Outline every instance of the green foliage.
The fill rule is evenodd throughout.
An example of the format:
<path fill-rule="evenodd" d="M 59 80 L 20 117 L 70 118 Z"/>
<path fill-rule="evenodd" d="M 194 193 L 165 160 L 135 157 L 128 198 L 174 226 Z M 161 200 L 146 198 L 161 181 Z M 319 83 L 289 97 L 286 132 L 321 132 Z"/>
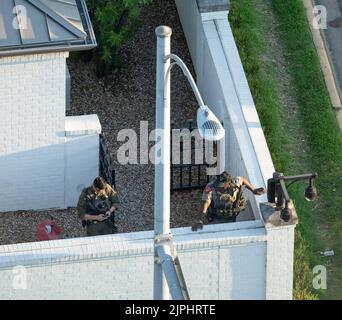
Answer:
<path fill-rule="evenodd" d="M 303 228 L 305 239 L 311 238 L 313 232 L 317 232 L 324 243 L 320 245 L 316 243 L 311 244 L 314 253 L 328 247 L 334 249 L 336 255 L 328 266 L 328 288 L 322 297 L 330 299 L 341 299 L 341 289 L 340 282 L 342 278 L 342 258 L 338 253 L 342 252 L 341 214 L 342 190 L 340 186 L 342 178 L 342 136 L 338 126 L 321 70 L 319 58 L 314 45 L 310 31 L 303 2 L 299 0 L 286 1 L 282 0 L 272 0 L 272 7 L 278 18 L 279 28 L 286 51 L 286 58 L 293 80 L 292 85 L 296 88 L 298 101 L 301 108 L 301 115 L 303 119 L 303 125 L 309 137 L 311 151 L 312 165 L 318 173 L 318 178 L 317 182 L 319 194 L 319 200 L 311 212 L 311 220 L 315 221 L 316 229 Z M 327 264 L 326 260 L 320 263 Z"/>
<path fill-rule="evenodd" d="M 300 126 L 304 129 L 308 137 L 309 151 L 305 157 L 290 157 L 277 145 L 285 135 L 291 143 L 300 143 L 286 127 L 292 125 L 281 120 L 281 106 L 272 70 L 264 70 L 266 64 L 261 55 L 268 49 L 263 42 L 267 34 L 267 17 L 259 20 L 256 5 L 262 0 L 232 0 L 231 12 L 229 17 L 245 70 L 276 168 L 286 174 L 289 167 L 294 168 L 300 172 L 305 170 L 309 167 L 318 172 L 317 184 L 319 197 L 315 203 L 307 203 L 302 196 L 305 185 L 293 185 L 289 191 L 299 215 L 300 222 L 296 229 L 294 265 L 294 299 L 317 299 L 317 295 L 323 299 L 341 299 L 342 263 L 342 229 L 341 216 L 342 190 L 340 186 L 342 178 L 342 136 L 338 126 L 321 70 L 318 56 L 314 46 L 302 0 L 273 0 L 268 2 L 276 16 L 277 30 L 282 40 L 287 68 L 292 80 L 291 84 L 296 93 L 297 103 L 300 108 L 300 114 L 296 115 Z M 312 274 L 310 266 L 318 264 L 326 265 L 328 273 L 328 290 L 312 293 Z M 330 260 L 319 256 L 318 252 L 332 247 L 336 255 Z"/>
<path fill-rule="evenodd" d="M 307 257 L 307 249 L 305 245 L 305 242 L 300 232 L 296 230 L 294 258 L 294 263 L 293 300 L 317 300 L 318 296 L 312 293 L 312 273 L 309 267 L 309 260 Z"/>
<path fill-rule="evenodd" d="M 307 131 L 310 136 L 312 148 L 318 157 L 322 162 L 327 161 L 331 162 L 336 161 L 342 162 L 342 137 L 339 130 L 335 115 L 333 111 L 328 92 L 325 85 L 324 78 L 321 71 L 319 58 L 315 48 L 309 28 L 303 3 L 301 0 L 284 1 L 282 0 L 275 0 L 271 2 L 279 19 L 279 30 L 287 30 L 281 34 L 286 45 L 286 58 L 290 62 L 289 67 L 294 78 L 293 82 L 298 89 L 298 99 L 302 110 Z"/>
<path fill-rule="evenodd" d="M 243 0 L 244 1 L 232 1 L 229 19 L 232 26 L 234 37 L 238 47 L 241 60 L 242 60 L 247 79 L 253 95 L 261 122 L 271 153 L 274 164 L 278 171 L 283 172 L 287 158 L 284 152 L 284 146 L 287 142 L 286 135 L 281 125 L 280 109 L 275 82 L 271 74 L 265 75 L 261 68 L 262 64 L 260 60 L 261 51 L 264 45 L 260 33 L 258 19 L 252 2 Z"/>
<path fill-rule="evenodd" d="M 262 60 L 262 53 L 267 49 L 264 42 L 265 32 L 265 27 L 257 14 L 255 1 L 247 0 L 232 0 L 229 18 L 233 31 L 234 37 L 238 47 L 240 55 L 249 84 L 266 138 L 276 169 L 286 174 L 287 168 L 290 161 L 288 154 L 285 153 L 285 147 L 288 142 L 288 134 L 284 129 L 281 117 L 281 106 L 274 75 L 272 68 L 268 68 Z M 310 300 L 317 299 L 316 295 L 312 293 L 312 273 L 310 267 L 310 261 L 308 253 L 307 242 L 311 244 L 315 241 L 314 235 L 309 239 L 302 236 L 303 230 L 311 229 L 305 235 L 315 232 L 311 221 L 307 217 L 306 213 L 313 209 L 306 204 L 298 185 L 294 187 L 290 194 L 295 203 L 297 211 L 305 214 L 296 232 L 294 264 L 294 284 L 293 299 Z"/>
<path fill-rule="evenodd" d="M 87 0 L 88 9 L 89 9 L 95 32 L 98 44 L 97 55 L 97 61 L 99 65 L 104 65 L 107 70 L 121 65 L 120 49 L 123 44 L 133 33 L 137 24 L 137 19 L 139 15 L 141 7 L 152 1 L 153 0 Z"/>

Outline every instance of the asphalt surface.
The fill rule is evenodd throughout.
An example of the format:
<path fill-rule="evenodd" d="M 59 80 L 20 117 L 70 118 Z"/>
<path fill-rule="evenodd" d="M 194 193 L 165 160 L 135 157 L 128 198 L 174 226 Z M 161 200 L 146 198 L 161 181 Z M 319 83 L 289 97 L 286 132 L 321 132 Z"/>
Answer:
<path fill-rule="evenodd" d="M 340 9 L 342 13 L 342 0 L 337 0 L 337 2 L 340 8 Z"/>
<path fill-rule="evenodd" d="M 326 7 L 327 11 L 327 28 L 322 30 L 322 34 L 333 71 L 336 83 L 340 98 L 342 101 L 342 0 L 314 0 L 314 5 L 322 5 Z"/>

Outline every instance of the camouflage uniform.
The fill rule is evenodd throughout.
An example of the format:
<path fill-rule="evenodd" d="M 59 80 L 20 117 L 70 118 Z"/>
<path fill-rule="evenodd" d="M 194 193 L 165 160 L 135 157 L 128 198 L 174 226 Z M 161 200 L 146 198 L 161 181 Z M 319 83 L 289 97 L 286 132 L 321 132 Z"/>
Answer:
<path fill-rule="evenodd" d="M 207 217 L 210 222 L 221 222 L 234 221 L 239 212 L 245 210 L 247 206 L 247 202 L 246 197 L 242 195 L 238 204 L 236 204 L 237 197 L 241 187 L 243 186 L 243 178 L 238 176 L 238 177 L 232 179 L 231 185 L 226 189 L 217 187 L 216 183 L 212 182 L 208 183 L 203 193 L 202 197 L 202 201 L 210 201 L 210 206 L 207 213 Z"/>
<path fill-rule="evenodd" d="M 85 214 L 92 215 L 105 214 L 114 204 L 117 209 L 119 202 L 118 197 L 116 192 L 107 184 L 105 190 L 95 193 L 92 186 L 89 187 L 82 190 L 77 207 L 78 213 L 83 225 L 87 227 L 87 235 L 91 236 L 109 234 L 116 233 L 116 227 L 114 223 L 114 213 L 112 213 L 110 217 L 105 220 L 101 221 L 85 221 L 84 218 Z"/>

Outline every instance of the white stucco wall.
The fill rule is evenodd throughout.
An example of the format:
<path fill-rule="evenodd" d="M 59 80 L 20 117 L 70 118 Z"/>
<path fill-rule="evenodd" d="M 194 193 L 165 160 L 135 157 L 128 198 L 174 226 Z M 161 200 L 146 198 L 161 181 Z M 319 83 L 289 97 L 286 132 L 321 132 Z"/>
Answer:
<path fill-rule="evenodd" d="M 99 135 L 102 129 L 97 115 L 85 115 L 79 116 L 67 117 L 65 123 L 65 136 L 66 134 L 65 149 L 66 158 L 65 163 L 65 206 L 70 207 L 76 205 L 80 194 L 83 188 L 89 186 L 99 172 Z"/>
<path fill-rule="evenodd" d="M 85 238 L 0 246 L 0 299 L 153 299 L 153 231 L 142 232 Z M 238 224 L 228 224 L 205 226 L 203 231 L 194 234 L 189 228 L 179 228 L 172 231 L 191 299 L 266 299 L 266 250 L 267 236 L 261 222 L 251 221 Z"/>
<path fill-rule="evenodd" d="M 65 125 L 66 59 L 69 53 L 50 53 L 44 54 L 30 55 L 0 58 L 0 211 L 9 211 L 35 209 L 60 208 L 76 204 L 75 185 L 89 184 L 98 173 L 98 145 L 98 131 L 97 137 L 88 137 L 89 141 L 81 140 L 82 134 L 75 137 L 66 137 Z M 82 138 L 90 135 L 86 132 Z"/>

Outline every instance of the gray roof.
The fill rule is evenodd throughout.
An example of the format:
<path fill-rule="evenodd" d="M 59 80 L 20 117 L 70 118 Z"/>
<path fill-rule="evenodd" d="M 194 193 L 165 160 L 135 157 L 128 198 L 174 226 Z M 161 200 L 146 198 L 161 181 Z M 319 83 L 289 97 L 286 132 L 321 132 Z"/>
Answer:
<path fill-rule="evenodd" d="M 96 47 L 96 40 L 84 0 L 0 0 L 0 56 L 45 52 L 85 50 Z"/>

